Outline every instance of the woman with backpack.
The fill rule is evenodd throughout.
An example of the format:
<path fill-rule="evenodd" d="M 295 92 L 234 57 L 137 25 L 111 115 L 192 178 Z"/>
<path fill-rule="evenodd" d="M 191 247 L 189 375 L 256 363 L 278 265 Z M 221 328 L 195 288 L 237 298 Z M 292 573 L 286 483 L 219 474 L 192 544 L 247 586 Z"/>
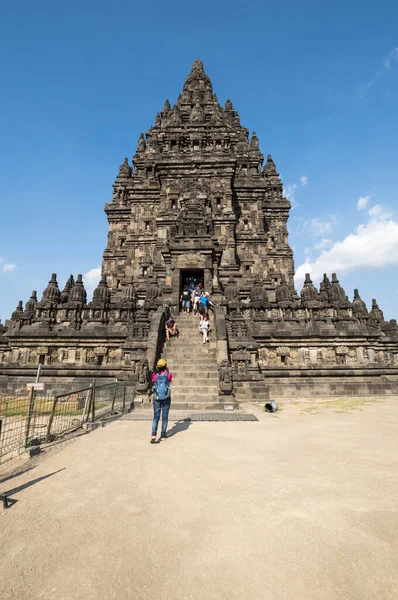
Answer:
<path fill-rule="evenodd" d="M 154 414 L 152 426 L 152 433 L 150 443 L 155 443 L 156 439 L 158 426 L 161 414 L 162 414 L 161 440 L 165 439 L 167 435 L 168 416 L 171 402 L 171 386 L 172 374 L 167 367 L 167 361 L 164 359 L 160 359 L 157 363 L 157 372 L 152 374 L 153 394 L 153 404 Z"/>

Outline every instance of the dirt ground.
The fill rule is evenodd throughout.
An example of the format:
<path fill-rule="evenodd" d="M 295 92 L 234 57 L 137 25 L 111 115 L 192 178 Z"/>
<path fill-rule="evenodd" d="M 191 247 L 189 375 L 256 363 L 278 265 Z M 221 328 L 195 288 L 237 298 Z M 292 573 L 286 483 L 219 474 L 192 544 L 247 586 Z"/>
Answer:
<path fill-rule="evenodd" d="M 100 599 L 263 600 L 366 600 L 398 598 L 398 397 L 371 401 L 345 400 L 285 404 L 274 416 L 255 409 L 259 422 L 181 422 L 173 425 L 171 438 L 150 446 L 150 422 L 123 419 L 62 445 L 31 464 L 34 468 L 0 482 L 0 492 L 8 491 L 17 502 L 7 510 L 0 508 L 0 593 L 1 599 Z"/>

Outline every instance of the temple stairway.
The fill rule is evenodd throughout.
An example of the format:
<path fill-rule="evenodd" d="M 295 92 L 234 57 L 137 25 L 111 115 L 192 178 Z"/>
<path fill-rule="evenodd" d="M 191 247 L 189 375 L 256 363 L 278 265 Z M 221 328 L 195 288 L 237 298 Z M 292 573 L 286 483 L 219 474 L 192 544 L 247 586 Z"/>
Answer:
<path fill-rule="evenodd" d="M 179 331 L 179 336 L 172 339 L 165 345 L 162 357 L 167 360 L 169 369 L 173 375 L 171 395 L 172 399 L 172 408 L 177 409 L 218 409 L 231 402 L 220 402 L 218 390 L 218 373 L 214 327 L 209 337 L 210 343 L 203 344 L 203 339 L 198 329 L 200 316 L 181 313 L 176 320 Z M 210 320 L 212 325 L 212 316 Z"/>

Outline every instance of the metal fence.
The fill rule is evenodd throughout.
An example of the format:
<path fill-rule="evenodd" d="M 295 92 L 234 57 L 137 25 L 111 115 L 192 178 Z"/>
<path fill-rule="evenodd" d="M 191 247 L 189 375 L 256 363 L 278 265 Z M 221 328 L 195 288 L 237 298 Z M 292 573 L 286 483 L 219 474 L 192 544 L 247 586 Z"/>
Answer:
<path fill-rule="evenodd" d="M 53 395 L 36 390 L 32 387 L 29 392 L 4 396 L 0 396 L 0 463 L 4 462 L 21 454 L 30 447 L 52 441 L 58 437 L 82 427 L 84 423 L 97 421 L 111 414 L 124 410 L 126 406 L 126 381 L 116 381 L 99 385 L 94 381 L 90 386 L 63 394 Z"/>

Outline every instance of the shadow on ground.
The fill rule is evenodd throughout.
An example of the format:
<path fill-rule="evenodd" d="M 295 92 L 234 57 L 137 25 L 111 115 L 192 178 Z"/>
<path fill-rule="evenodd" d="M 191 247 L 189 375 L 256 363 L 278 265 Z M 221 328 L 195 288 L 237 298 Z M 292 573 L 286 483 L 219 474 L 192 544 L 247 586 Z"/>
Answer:
<path fill-rule="evenodd" d="M 177 434 L 187 430 L 190 426 L 191 424 L 191 419 L 189 418 L 188 418 L 176 421 L 172 428 L 168 430 L 167 435 L 167 437 L 171 437 Z"/>
<path fill-rule="evenodd" d="M 11 489 L 2 492 L 2 495 L 7 496 L 8 501 L 9 505 L 16 504 L 17 500 L 10 497 L 46 479 L 66 469 L 65 467 L 46 475 L 36 478 L 21 485 Z"/>

